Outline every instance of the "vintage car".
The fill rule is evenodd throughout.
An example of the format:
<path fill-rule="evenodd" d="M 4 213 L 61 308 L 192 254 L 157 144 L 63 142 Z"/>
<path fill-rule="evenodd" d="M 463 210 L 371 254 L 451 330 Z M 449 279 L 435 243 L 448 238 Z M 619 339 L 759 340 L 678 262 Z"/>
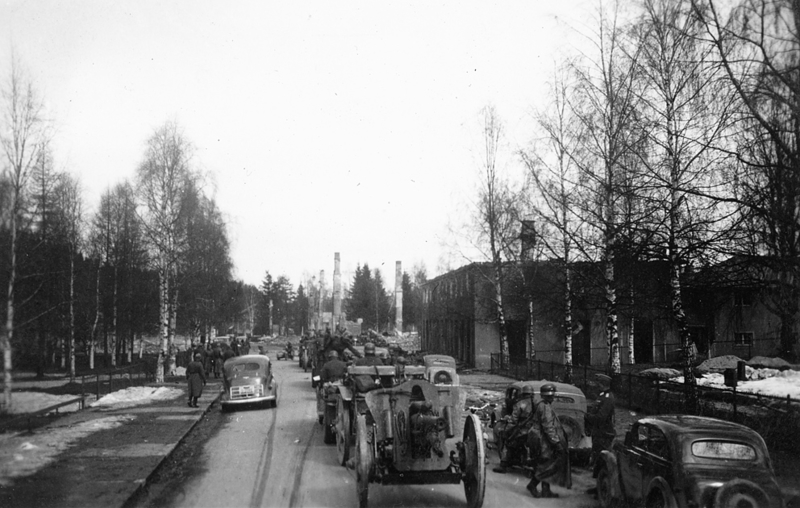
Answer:
<path fill-rule="evenodd" d="M 648 507 L 671 508 L 773 508 L 784 506 L 766 445 L 760 435 L 748 427 L 731 422 L 707 417 L 680 415 L 663 415 L 643 418 L 633 423 L 624 438 L 615 440 L 610 451 L 603 451 L 594 468 L 598 498 L 604 508 L 627 502 Z"/>
<path fill-rule="evenodd" d="M 423 356 L 423 361 L 426 371 L 426 379 L 431 382 L 437 385 L 450 385 L 459 386 L 459 378 L 456 369 L 456 364 L 455 360 L 452 356 L 436 354 L 432 354 Z"/>
<path fill-rule="evenodd" d="M 546 380 L 513 381 L 505 390 L 504 403 L 495 412 L 494 441 L 498 442 L 497 432 L 502 428 L 504 418 L 512 413 L 514 405 L 520 397 L 523 386 L 533 386 L 535 403 L 541 400 L 540 391 L 541 386 L 548 383 L 556 386 L 556 392 L 552 406 L 564 428 L 569 442 L 570 455 L 573 461 L 577 463 L 586 462 L 591 454 L 592 440 L 586 433 L 584 426 L 584 418 L 587 412 L 587 404 L 585 394 L 574 385 Z M 512 466 L 524 466 L 523 459 L 512 454 L 509 458 Z"/>
<path fill-rule="evenodd" d="M 221 399 L 221 405 L 224 412 L 235 406 L 260 403 L 269 406 L 276 407 L 277 401 L 278 385 L 273 376 L 269 357 L 257 354 L 229 358 L 225 363 L 223 369 L 223 393 Z"/>

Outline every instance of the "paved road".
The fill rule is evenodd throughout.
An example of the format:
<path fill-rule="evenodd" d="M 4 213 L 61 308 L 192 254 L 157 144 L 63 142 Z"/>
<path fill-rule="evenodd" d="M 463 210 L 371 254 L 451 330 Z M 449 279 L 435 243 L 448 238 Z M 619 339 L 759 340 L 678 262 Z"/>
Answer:
<path fill-rule="evenodd" d="M 222 429 L 206 443 L 202 456 L 203 472 L 189 480 L 175 506 L 190 507 L 351 507 L 358 505 L 355 484 L 355 473 L 336 464 L 336 446 L 323 444 L 321 426 L 317 424 L 314 393 L 310 385 L 310 374 L 304 373 L 295 362 L 274 361 L 273 365 L 280 387 L 277 408 L 238 411 L 226 414 Z M 385 486 L 370 484 L 370 507 L 419 507 L 466 506 L 463 485 Z M 496 460 L 496 452 L 489 451 L 491 462 L 487 468 L 487 486 L 484 507 L 516 506 L 533 501 L 525 489 L 527 479 L 521 474 L 498 475 L 490 471 Z M 556 489 L 563 495 L 561 499 L 537 500 L 536 505 L 545 508 L 549 506 L 562 508 L 593 507 L 598 504 L 583 492 L 593 483 L 587 472 L 575 470 L 573 490 Z"/>

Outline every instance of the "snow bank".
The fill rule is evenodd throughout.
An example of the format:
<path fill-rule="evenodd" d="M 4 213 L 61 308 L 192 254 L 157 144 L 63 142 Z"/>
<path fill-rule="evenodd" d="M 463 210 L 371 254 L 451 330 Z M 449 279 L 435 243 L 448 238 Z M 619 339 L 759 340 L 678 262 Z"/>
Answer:
<path fill-rule="evenodd" d="M 63 451 L 80 439 L 94 432 L 118 427 L 124 423 L 136 417 L 128 415 L 112 416 L 82 422 L 69 427 L 54 427 L 45 432 L 32 435 L 19 433 L 5 434 L 0 434 L 0 486 L 5 487 L 11 485 L 13 478 L 28 476 L 50 463 Z"/>
<path fill-rule="evenodd" d="M 773 358 L 761 356 L 757 356 L 750 359 L 747 364 L 754 367 L 762 367 L 776 369 L 785 368 L 789 368 L 792 366 L 788 362 L 780 358 Z"/>
<path fill-rule="evenodd" d="M 738 381 L 737 388 L 738 392 L 757 394 L 778 397 L 788 397 L 800 400 L 800 372 L 791 370 L 780 371 L 775 369 L 752 369 L 747 366 L 748 381 Z M 724 385 L 724 375 L 720 373 L 709 373 L 697 379 L 697 385 L 732 390 Z M 684 383 L 684 378 L 680 376 L 673 379 L 676 383 Z"/>
<path fill-rule="evenodd" d="M 75 399 L 78 395 L 56 395 L 39 392 L 13 392 L 12 397 L 13 403 L 11 411 L 12 414 L 21 414 L 32 413 L 69 400 Z M 79 408 L 79 403 L 58 408 L 58 412 L 76 412 Z"/>
<path fill-rule="evenodd" d="M 109 408 L 113 409 L 131 407 L 138 405 L 146 404 L 153 401 L 166 400 L 171 400 L 183 395 L 184 391 L 178 388 L 166 387 L 155 387 L 141 386 L 139 387 L 131 387 L 111 393 L 101 398 L 92 404 L 91 407 Z"/>

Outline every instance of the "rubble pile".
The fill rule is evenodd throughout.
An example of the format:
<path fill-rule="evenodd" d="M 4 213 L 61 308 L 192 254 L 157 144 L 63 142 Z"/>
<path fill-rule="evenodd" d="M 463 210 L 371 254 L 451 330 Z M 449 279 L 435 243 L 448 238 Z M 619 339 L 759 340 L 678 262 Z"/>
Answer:
<path fill-rule="evenodd" d="M 722 373 L 729 368 L 737 368 L 738 362 L 742 361 L 742 359 L 734 355 L 724 355 L 708 359 L 696 367 L 698 371 L 703 374 L 712 373 Z"/>
<path fill-rule="evenodd" d="M 656 379 L 662 380 L 666 380 L 680 376 L 682 374 L 678 370 L 670 368 L 650 368 L 640 372 L 639 375 Z"/>

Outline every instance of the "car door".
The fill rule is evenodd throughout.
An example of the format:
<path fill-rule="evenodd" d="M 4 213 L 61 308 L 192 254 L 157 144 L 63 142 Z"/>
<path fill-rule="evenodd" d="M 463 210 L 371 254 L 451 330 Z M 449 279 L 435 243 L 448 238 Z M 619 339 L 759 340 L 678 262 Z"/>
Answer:
<path fill-rule="evenodd" d="M 625 497 L 632 500 L 640 499 L 642 495 L 641 491 L 643 483 L 641 468 L 643 457 L 647 452 L 645 447 L 647 442 L 647 427 L 638 423 L 633 425 L 626 439 L 626 445 L 619 448 L 619 451 L 617 456 L 620 470 L 620 476 Z"/>
<path fill-rule="evenodd" d="M 666 480 L 660 484 L 669 486 L 673 485 L 672 470 L 672 460 L 670 448 L 666 435 L 659 429 L 654 427 L 647 427 L 647 441 L 642 445 L 645 450 L 640 459 L 640 467 L 642 483 L 641 490 L 643 496 L 647 496 L 654 479 L 659 478 Z"/>

